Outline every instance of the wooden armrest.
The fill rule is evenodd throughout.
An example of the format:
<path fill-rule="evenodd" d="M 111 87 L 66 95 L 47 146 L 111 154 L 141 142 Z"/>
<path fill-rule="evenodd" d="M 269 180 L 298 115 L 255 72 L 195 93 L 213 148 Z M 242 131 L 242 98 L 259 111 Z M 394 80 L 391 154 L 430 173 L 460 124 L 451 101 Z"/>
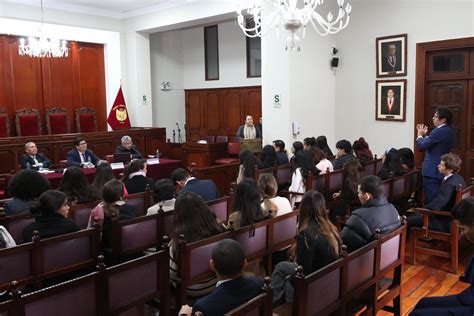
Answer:
<path fill-rule="evenodd" d="M 419 213 L 425 215 L 438 215 L 447 217 L 451 217 L 451 213 L 447 211 L 440 211 L 432 210 L 424 208 L 415 208 L 412 210 L 416 213 Z"/>

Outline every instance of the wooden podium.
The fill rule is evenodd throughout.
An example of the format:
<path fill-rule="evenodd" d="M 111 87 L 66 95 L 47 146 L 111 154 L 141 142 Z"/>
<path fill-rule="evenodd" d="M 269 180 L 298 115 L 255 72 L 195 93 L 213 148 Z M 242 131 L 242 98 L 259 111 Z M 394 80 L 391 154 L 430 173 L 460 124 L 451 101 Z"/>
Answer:
<path fill-rule="evenodd" d="M 256 139 L 244 139 L 240 140 L 240 151 L 247 150 L 251 151 L 253 153 L 261 153 L 262 149 L 262 140 L 258 138 Z"/>
<path fill-rule="evenodd" d="M 184 158 L 185 166 L 191 166 L 191 163 L 195 163 L 197 167 L 205 167 L 213 165 L 215 160 L 226 157 L 227 143 L 215 143 L 209 144 L 207 143 L 185 142 L 182 147 Z"/>

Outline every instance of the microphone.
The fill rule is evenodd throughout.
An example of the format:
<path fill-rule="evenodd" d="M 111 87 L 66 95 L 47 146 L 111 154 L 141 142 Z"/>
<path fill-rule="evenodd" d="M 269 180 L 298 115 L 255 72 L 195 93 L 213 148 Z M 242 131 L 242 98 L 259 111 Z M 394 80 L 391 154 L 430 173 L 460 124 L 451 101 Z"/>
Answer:
<path fill-rule="evenodd" d="M 176 124 L 178 132 L 180 132 L 179 124 L 177 122 Z"/>
<path fill-rule="evenodd" d="M 175 134 L 175 130 L 171 130 L 173 131 L 173 137 Z"/>

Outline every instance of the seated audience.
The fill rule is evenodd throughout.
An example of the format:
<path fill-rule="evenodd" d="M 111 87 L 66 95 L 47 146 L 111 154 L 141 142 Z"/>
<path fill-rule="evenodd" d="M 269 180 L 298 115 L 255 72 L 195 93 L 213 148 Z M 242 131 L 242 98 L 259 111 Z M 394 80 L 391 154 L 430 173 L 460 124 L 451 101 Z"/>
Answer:
<path fill-rule="evenodd" d="M 251 151 L 247 150 L 243 150 L 245 151 L 241 151 L 239 155 L 240 163 L 238 176 L 236 182 L 239 183 L 246 177 L 253 178 L 255 177 L 255 168 L 259 169 L 264 168 L 262 164 Z"/>
<path fill-rule="evenodd" d="M 128 194 L 132 194 L 145 192 L 147 188 L 152 189 L 154 184 L 154 180 L 146 176 L 147 172 L 147 164 L 145 159 L 138 159 L 131 162 L 128 168 L 128 173 L 126 178 L 125 185 Z"/>
<path fill-rule="evenodd" d="M 305 139 L 304 137 L 303 144 L 304 150 L 310 150 L 317 146 L 317 143 L 315 138 L 313 137 L 306 137 Z"/>
<path fill-rule="evenodd" d="M 400 156 L 398 150 L 393 147 L 385 152 L 382 158 L 383 163 L 382 167 L 378 173 L 378 177 L 383 181 L 393 177 L 399 176 L 404 174 L 405 172 L 401 164 Z"/>
<path fill-rule="evenodd" d="M 439 297 L 425 297 L 420 300 L 410 314 L 411 316 L 444 315 L 473 315 L 474 297 L 474 273 L 473 256 L 471 258 L 466 266 L 465 274 L 460 277 L 462 282 L 470 283 L 470 286 L 458 294 Z M 474 198 L 470 197 L 461 201 L 459 205 L 455 207 L 452 213 L 454 220 L 456 220 L 461 231 L 468 241 L 474 244 Z"/>
<path fill-rule="evenodd" d="M 271 211 L 273 217 L 285 214 L 291 212 L 292 210 L 289 200 L 287 198 L 276 196 L 278 188 L 276 180 L 274 176 L 270 174 L 263 174 L 260 178 L 258 183 L 260 192 L 261 200 L 262 198 L 261 207 L 264 212 Z"/>
<path fill-rule="evenodd" d="M 265 145 L 262 150 L 260 157 L 260 160 L 262 164 L 262 168 L 268 168 L 276 166 L 278 162 L 277 161 L 277 155 L 275 149 L 272 145 Z"/>
<path fill-rule="evenodd" d="M 99 159 L 92 151 L 87 149 L 87 142 L 83 137 L 79 137 L 74 140 L 74 148 L 67 153 L 67 162 L 69 166 L 85 167 L 89 168 L 94 167 L 100 163 L 103 163 L 104 161 Z"/>
<path fill-rule="evenodd" d="M 344 164 L 348 162 L 356 160 L 356 159 L 352 152 L 352 148 L 350 142 L 346 140 L 341 140 L 336 143 L 337 154 L 336 155 L 336 159 L 333 163 L 334 167 L 334 170 L 337 170 L 342 169 Z"/>
<path fill-rule="evenodd" d="M 9 181 L 7 189 L 10 195 L 13 199 L 5 201 L 4 206 L 3 204 L 5 215 L 7 216 L 19 214 L 29 211 L 33 201 L 39 197 L 43 192 L 47 191 L 50 187 L 49 181 L 41 174 L 33 170 L 28 170 L 27 169 L 16 172 L 12 179 Z"/>
<path fill-rule="evenodd" d="M 337 199 L 338 203 L 330 210 L 330 220 L 335 221 L 337 216 L 343 216 L 347 214 L 349 210 L 354 210 L 357 206 L 358 203 L 354 204 L 354 200 L 358 200 L 358 186 L 360 182 L 361 178 L 361 173 L 363 170 L 362 166 L 358 160 L 354 160 L 345 164 L 343 170 L 343 183 L 342 190 L 333 194 L 333 199 Z"/>
<path fill-rule="evenodd" d="M 134 145 L 132 140 L 130 136 L 126 135 L 121 138 L 121 145 L 117 146 L 115 150 L 115 153 L 130 153 L 132 159 L 141 159 L 143 158 L 141 154 L 135 145 Z"/>
<path fill-rule="evenodd" d="M 289 188 L 290 192 L 300 193 L 304 193 L 306 190 L 306 178 L 310 172 L 316 175 L 318 174 L 318 170 L 315 166 L 313 162 L 312 156 L 312 152 L 308 150 L 302 150 L 295 155 L 295 159 L 292 165 L 293 170 L 291 184 Z M 302 199 L 302 195 L 296 194 L 291 194 L 291 205 L 294 207 L 298 207 L 299 203 Z"/>
<path fill-rule="evenodd" d="M 451 211 L 455 204 L 456 191 L 459 186 L 463 188 L 466 187 L 464 179 L 458 174 L 462 162 L 459 156 L 454 154 L 444 154 L 441 158 L 440 164 L 438 166 L 438 170 L 444 177 L 438 193 L 434 200 L 423 207 L 432 210 L 443 210 L 448 212 Z M 449 218 L 438 216 L 429 216 L 429 228 L 437 231 L 446 232 L 450 232 L 450 224 L 451 222 Z M 423 216 L 419 214 L 408 216 L 408 228 L 414 227 L 423 227 Z"/>
<path fill-rule="evenodd" d="M 239 139 L 239 140 L 246 139 L 251 139 L 262 138 L 261 131 L 261 129 L 255 127 L 253 123 L 253 119 L 251 115 L 247 115 L 246 117 L 245 124 L 241 125 L 238 129 L 236 135 Z"/>
<path fill-rule="evenodd" d="M 202 298 L 197 300 L 193 307 L 186 305 L 181 308 L 179 315 L 195 315 L 196 312 L 200 312 L 204 315 L 209 316 L 220 316 L 245 303 L 261 293 L 263 285 L 263 281 L 259 278 L 251 276 L 244 276 L 243 273 L 247 264 L 242 246 L 236 241 L 231 239 L 224 239 L 214 247 L 209 265 L 212 271 L 215 271 L 218 281 L 216 288 L 212 293 Z"/>
<path fill-rule="evenodd" d="M 67 197 L 68 202 L 74 205 L 77 204 L 91 202 L 98 199 L 98 194 L 93 190 L 86 177 L 83 171 L 78 167 L 73 166 L 66 169 L 64 174 L 60 185 L 59 190 L 65 193 Z"/>
<path fill-rule="evenodd" d="M 278 165 L 282 165 L 289 164 L 289 161 L 288 156 L 285 149 L 285 143 L 281 140 L 276 140 L 272 142 L 275 149 L 277 157 Z"/>
<path fill-rule="evenodd" d="M 95 193 L 98 198 L 101 198 L 100 193 L 105 183 L 115 178 L 113 172 L 113 171 L 109 163 L 104 163 L 97 166 L 94 180 L 91 186 L 92 189 Z"/>
<path fill-rule="evenodd" d="M 361 137 L 353 143 L 352 148 L 354 152 L 357 159 L 362 162 L 369 161 L 373 160 L 373 155 L 370 149 L 369 150 L 369 145 L 365 140 L 363 137 Z"/>
<path fill-rule="evenodd" d="M 229 217 L 229 227 L 231 221 L 233 229 L 253 224 L 266 218 L 261 208 L 260 197 L 258 186 L 255 180 L 251 178 L 246 178 L 238 184 L 235 191 L 234 208 L 234 212 Z"/>
<path fill-rule="evenodd" d="M 25 145 L 25 153 L 20 158 L 20 163 L 21 169 L 27 169 L 31 168 L 37 170 L 41 168 L 49 168 L 51 164 L 50 160 L 44 155 L 39 153 L 36 144 L 33 142 L 27 142 Z"/>
<path fill-rule="evenodd" d="M 400 159 L 402 167 L 403 168 L 405 172 L 409 172 L 415 170 L 415 160 L 413 151 L 409 148 L 400 148 L 399 151 Z"/>
<path fill-rule="evenodd" d="M 56 190 L 48 190 L 42 194 L 32 207 L 31 212 L 37 215 L 34 222 L 26 226 L 23 231 L 23 238 L 26 243 L 32 241 L 33 234 L 34 230 L 39 232 L 39 237 L 43 239 L 65 234 L 75 232 L 80 230 L 77 224 L 72 220 L 67 217 L 70 208 L 64 193 Z"/>
<path fill-rule="evenodd" d="M 187 192 L 193 192 L 199 196 L 205 201 L 215 200 L 215 199 L 219 198 L 219 193 L 217 187 L 213 181 L 214 180 L 203 180 L 194 178 L 189 175 L 188 171 L 182 168 L 178 168 L 173 171 L 171 175 L 171 180 L 175 183 L 181 188 L 177 195 Z"/>
<path fill-rule="evenodd" d="M 91 212 L 89 226 L 89 228 L 96 218 L 98 220 L 98 224 L 102 227 L 102 237 L 101 244 L 103 249 L 111 247 L 110 240 L 110 227 L 112 219 L 115 215 L 120 220 L 132 219 L 138 217 L 140 211 L 133 205 L 127 204 L 124 200 L 124 185 L 118 180 L 114 179 L 107 182 L 104 186 L 102 192 L 102 200 Z"/>
<path fill-rule="evenodd" d="M 333 172 L 334 170 L 332 163 L 328 160 L 326 155 L 323 150 L 317 147 L 316 146 L 313 150 L 313 158 L 317 168 L 319 172 L 319 174 L 325 174 L 328 172 Z"/>
<path fill-rule="evenodd" d="M 354 251 L 363 246 L 372 240 L 378 228 L 382 234 L 387 233 L 400 226 L 400 221 L 397 209 L 384 197 L 384 190 L 382 182 L 380 178 L 376 176 L 367 176 L 362 179 L 358 189 L 358 196 L 362 207 L 353 211 L 347 222 L 342 230 L 341 235 L 344 243 L 347 247 L 349 252 Z"/>
<path fill-rule="evenodd" d="M 6 229 L 6 228 L 0 225 L 0 249 L 10 248 L 16 246 L 16 243 L 13 238 L 10 234 Z"/>
<path fill-rule="evenodd" d="M 327 143 L 327 138 L 323 135 L 316 137 L 317 148 L 318 147 L 325 153 L 327 157 L 332 157 L 333 155 L 333 154 L 330 148 Z"/>
<path fill-rule="evenodd" d="M 226 230 L 223 224 L 219 222 L 214 213 L 212 213 L 206 203 L 196 194 L 192 192 L 185 192 L 178 195 L 175 202 L 174 219 L 175 227 L 174 236 L 184 235 L 185 241 L 190 243 L 220 234 Z M 204 280 L 200 283 L 192 285 L 187 288 L 187 295 L 194 297 L 198 297 L 210 293 L 213 289 L 217 281 L 216 277 L 214 277 Z M 175 238 L 170 241 L 170 277 L 172 281 L 177 281 L 177 264 L 174 258 L 177 258 L 177 246 L 178 240 Z"/>
<path fill-rule="evenodd" d="M 174 210 L 175 200 L 175 185 L 171 179 L 161 179 L 155 182 L 153 193 L 154 205 L 148 208 L 147 215 L 157 214 L 160 208 L 165 212 Z"/>
<path fill-rule="evenodd" d="M 303 150 L 304 150 L 304 147 L 303 143 L 299 141 L 294 141 L 292 145 L 291 151 L 293 155 L 290 160 L 290 164 L 291 162 L 292 164 L 298 151 Z"/>
<path fill-rule="evenodd" d="M 310 191 L 305 193 L 300 206 L 300 216 L 298 225 L 298 229 L 296 249 L 296 263 L 290 262 L 282 262 L 277 264 L 272 275 L 273 300 L 274 304 L 285 303 L 292 303 L 294 290 L 291 281 L 291 275 L 293 275 L 297 266 L 302 265 L 305 276 L 318 270 L 338 259 L 342 243 L 337 229 L 329 220 L 327 214 L 324 196 L 320 193 L 316 191 Z"/>

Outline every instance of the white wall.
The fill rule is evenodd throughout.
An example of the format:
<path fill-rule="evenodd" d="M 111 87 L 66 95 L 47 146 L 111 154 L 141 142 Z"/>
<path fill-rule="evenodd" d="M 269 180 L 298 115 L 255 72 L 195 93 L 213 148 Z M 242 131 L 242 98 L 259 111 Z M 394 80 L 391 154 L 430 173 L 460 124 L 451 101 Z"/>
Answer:
<path fill-rule="evenodd" d="M 365 137 L 374 153 L 381 154 L 388 147 L 413 147 L 414 135 L 414 107 L 415 83 L 416 43 L 472 36 L 474 35 L 474 2 L 469 0 L 447 1 L 441 1 L 437 0 L 429 1 L 418 0 L 414 1 L 362 1 L 352 1 L 353 7 L 351 22 L 346 29 L 336 35 L 337 48 L 339 49 L 340 65 L 336 75 L 336 140 L 345 138 L 352 141 L 360 136 Z M 408 33 L 407 91 L 406 122 L 395 122 L 375 121 L 375 83 L 376 79 L 375 48 L 375 37 Z"/>

